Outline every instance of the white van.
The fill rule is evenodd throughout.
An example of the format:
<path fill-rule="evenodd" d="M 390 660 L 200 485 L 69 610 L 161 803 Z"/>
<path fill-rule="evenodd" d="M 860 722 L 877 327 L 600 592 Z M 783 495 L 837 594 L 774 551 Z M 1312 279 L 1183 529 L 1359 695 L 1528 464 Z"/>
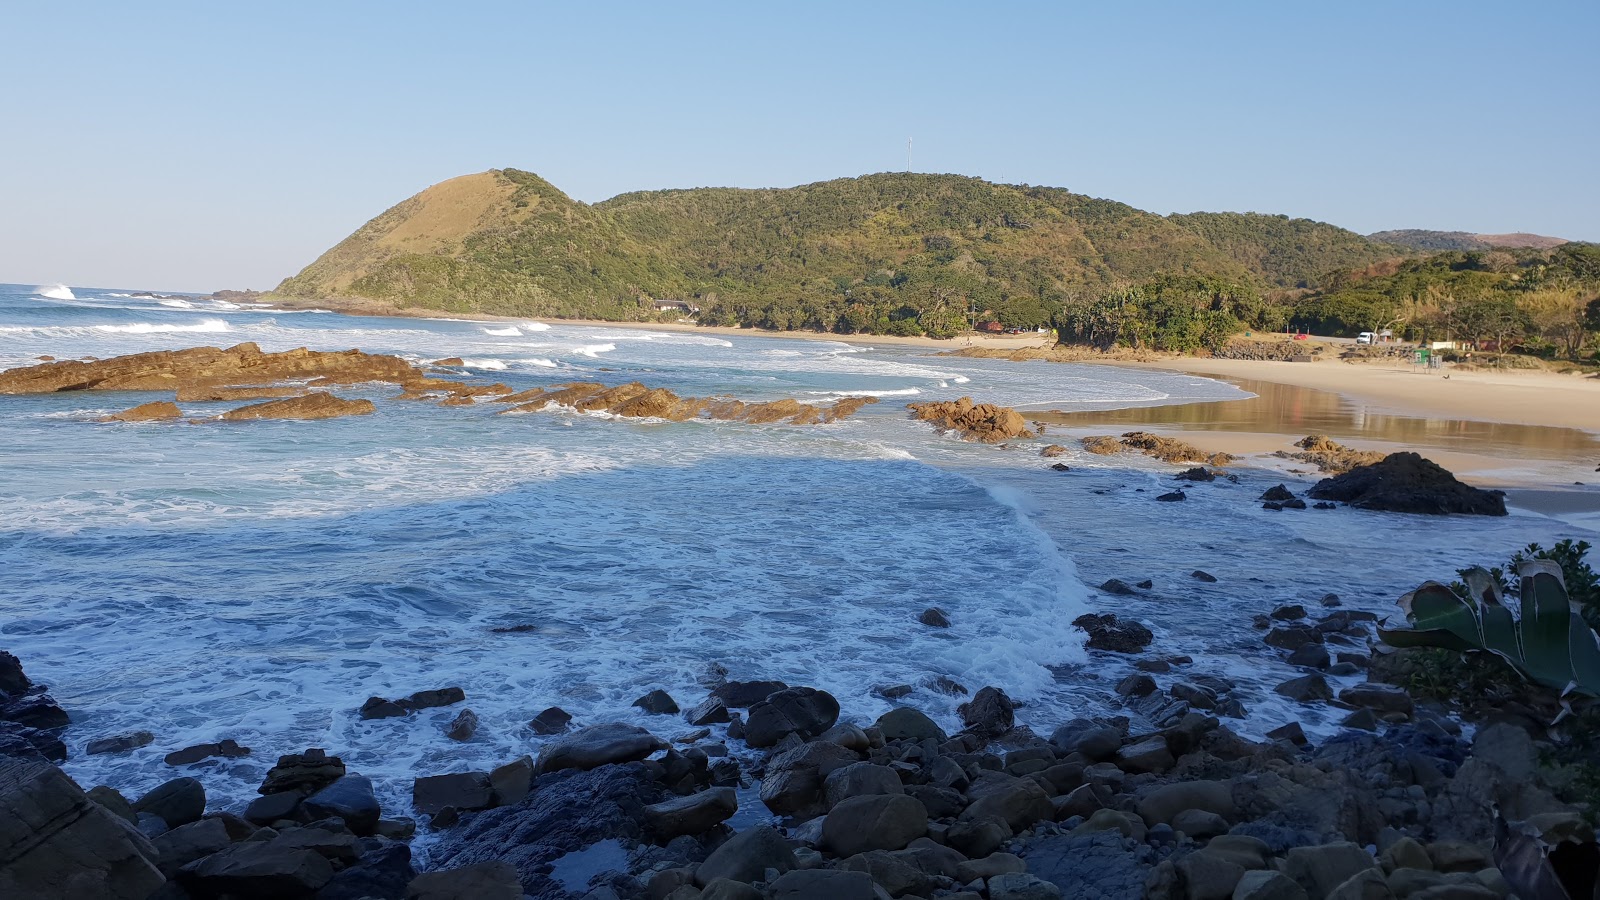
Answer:
<path fill-rule="evenodd" d="M 1373 332 L 1361 332 L 1356 339 L 1356 344 L 1373 344 L 1375 336 Z"/>

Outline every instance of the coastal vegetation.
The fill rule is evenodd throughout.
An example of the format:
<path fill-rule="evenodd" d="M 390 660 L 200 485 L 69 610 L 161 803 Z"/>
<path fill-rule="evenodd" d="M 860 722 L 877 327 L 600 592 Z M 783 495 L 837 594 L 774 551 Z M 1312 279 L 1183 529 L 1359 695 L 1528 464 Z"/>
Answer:
<path fill-rule="evenodd" d="M 594 205 L 577 202 L 532 173 L 507 168 L 445 181 L 385 212 L 278 287 L 278 295 L 301 299 L 360 298 L 406 308 L 637 321 L 677 317 L 692 306 L 703 324 L 848 333 L 954 336 L 981 322 L 1030 330 L 1050 323 L 1069 302 L 1162 279 L 1197 279 L 1258 303 L 1266 291 L 1315 287 L 1327 272 L 1380 263 L 1410 252 L 1320 222 L 1259 214 L 1197 214 L 1165 217 L 1061 188 L 997 184 L 963 176 L 886 173 L 773 190 L 709 188 L 628 193 Z"/>
<path fill-rule="evenodd" d="M 1423 240 L 1432 232 L 1385 232 L 1391 243 L 1311 220 L 1254 213 L 1193 213 L 1162 216 L 1054 187 L 997 184 L 964 176 L 884 173 L 781 189 L 700 188 L 627 193 L 596 204 L 579 203 L 536 174 L 505 168 L 442 182 L 386 211 L 277 288 L 277 296 L 305 301 L 356 299 L 402 309 L 633 321 L 671 321 L 691 315 L 699 324 L 854 334 L 954 337 L 970 330 L 1056 330 L 1062 342 L 1107 350 L 1127 348 L 1184 353 L 1218 352 L 1241 332 L 1299 331 L 1350 338 L 1367 331 L 1568 360 L 1587 358 L 1600 331 L 1600 246 L 1515 235 Z M 1519 246 L 1491 246 L 1499 237 Z"/>

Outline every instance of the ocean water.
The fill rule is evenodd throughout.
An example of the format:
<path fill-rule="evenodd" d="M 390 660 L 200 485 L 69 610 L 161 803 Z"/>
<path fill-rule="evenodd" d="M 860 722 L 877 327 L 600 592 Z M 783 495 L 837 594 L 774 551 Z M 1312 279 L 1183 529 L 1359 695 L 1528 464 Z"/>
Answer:
<path fill-rule="evenodd" d="M 684 394 L 815 400 L 870 393 L 883 399 L 846 422 L 814 427 L 645 422 L 558 411 L 498 416 L 492 403 L 464 408 L 389 400 L 398 389 L 374 385 L 340 392 L 378 400 L 376 415 L 322 422 L 102 424 L 96 418 L 154 397 L 110 392 L 0 397 L 0 639 L 71 713 L 69 774 L 135 795 L 179 774 L 197 774 L 217 805 L 243 805 L 279 754 L 321 746 L 375 779 L 386 810 L 407 812 L 411 777 L 495 766 L 539 747 L 526 721 L 555 704 L 585 723 L 632 720 L 672 739 L 692 730 L 680 718 L 646 716 L 630 703 L 661 687 L 686 707 L 701 699 L 709 671 L 824 687 L 863 725 L 890 707 L 873 689 L 909 683 L 912 703 L 954 730 L 959 699 L 932 689 L 936 679 L 1001 687 L 1024 703 L 1018 718 L 1044 733 L 1071 716 L 1120 712 L 1113 689 L 1129 661 L 1088 655 L 1070 621 L 1086 611 L 1134 615 L 1156 631 L 1152 653 L 1193 655 L 1189 670 L 1234 678 L 1251 716 L 1234 726 L 1257 735 L 1292 719 L 1327 734 L 1340 714 L 1283 703 L 1270 687 L 1296 674 L 1261 643 L 1251 615 L 1336 592 L 1347 606 L 1389 613 L 1398 594 L 1468 564 L 1497 561 L 1528 542 L 1600 537 L 1580 525 L 1520 510 L 1503 520 L 1434 519 L 1351 511 L 1270 513 L 1253 499 L 1284 475 L 1244 468 L 1238 484 L 1194 485 L 1185 504 L 1156 503 L 1176 468 L 1144 459 L 1067 454 L 1073 472 L 1052 472 L 1034 440 L 1000 448 L 967 444 L 906 418 L 904 402 L 963 396 L 1030 409 L 1089 410 L 1248 398 L 1239 388 L 1197 377 L 1101 367 L 964 359 L 914 349 L 519 322 L 363 318 L 74 287 L 0 286 L 0 369 L 65 358 L 256 341 L 266 350 L 359 348 L 424 361 L 461 356 L 473 378 L 524 388 L 573 380 L 640 381 Z M 460 707 L 365 723 L 355 713 L 363 700 L 458 684 L 482 723 L 471 742 L 449 741 L 443 729 Z M 170 750 L 225 737 L 255 749 L 252 757 L 172 770 L 161 759 Z M 125 755 L 85 756 L 87 741 L 140 728 L 157 735 L 152 745 Z M 1111 577 L 1156 584 L 1136 598 L 1105 596 L 1092 587 Z M 915 619 L 929 605 L 944 608 L 954 626 L 930 630 Z M 189 416 L 215 415 L 231 404 L 182 404 Z M 1198 567 L 1220 579 L 1205 585 L 1188 574 Z"/>

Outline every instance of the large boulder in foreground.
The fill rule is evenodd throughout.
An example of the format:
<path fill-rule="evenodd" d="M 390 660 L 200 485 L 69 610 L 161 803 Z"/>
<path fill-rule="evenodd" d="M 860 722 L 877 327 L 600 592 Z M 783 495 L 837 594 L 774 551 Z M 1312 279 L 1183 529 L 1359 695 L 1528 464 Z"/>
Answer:
<path fill-rule="evenodd" d="M 1499 516 L 1507 515 L 1503 492 L 1478 489 L 1460 482 L 1447 470 L 1413 452 L 1393 453 L 1375 464 L 1356 467 L 1345 473 L 1318 482 L 1306 495 L 1312 499 L 1344 502 L 1361 509 L 1437 515 L 1460 514 Z"/>
<path fill-rule="evenodd" d="M 525 892 L 538 896 L 563 896 L 561 886 L 549 877 L 550 863 L 562 856 L 613 839 L 629 843 L 646 837 L 651 818 L 645 807 L 663 800 L 664 790 L 650 778 L 642 763 L 603 766 L 589 771 L 566 770 L 537 777 L 526 797 L 515 805 L 473 814 L 462 826 L 441 833 L 431 861 L 436 868 L 449 869 L 502 860 L 516 868 Z"/>
<path fill-rule="evenodd" d="M 666 748 L 666 743 L 643 728 L 622 723 L 606 723 L 583 728 L 565 735 L 546 744 L 538 755 L 536 770 L 543 773 L 572 768 L 588 770 L 604 765 L 642 760 L 658 750 Z"/>
<path fill-rule="evenodd" d="M 954 401 L 907 404 L 915 419 L 931 422 L 943 430 L 955 432 L 965 439 L 994 443 L 1030 435 L 1026 420 L 1013 409 L 990 404 L 977 404 L 969 397 L 962 397 Z"/>
<path fill-rule="evenodd" d="M 158 853 L 146 838 L 126 822 L 91 800 L 67 775 L 38 756 L 25 753 L 13 757 L 0 752 L 0 897 L 97 897 L 142 900 L 166 882 L 156 864 Z"/>

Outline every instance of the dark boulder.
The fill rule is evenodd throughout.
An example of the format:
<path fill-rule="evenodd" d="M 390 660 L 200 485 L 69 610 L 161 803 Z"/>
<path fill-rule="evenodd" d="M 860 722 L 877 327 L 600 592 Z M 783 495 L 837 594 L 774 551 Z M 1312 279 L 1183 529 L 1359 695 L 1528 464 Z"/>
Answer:
<path fill-rule="evenodd" d="M 381 697 L 373 696 L 365 701 L 358 711 L 359 717 L 363 720 L 368 720 L 397 717 L 402 717 L 408 714 L 407 710 L 399 704 Z"/>
<path fill-rule="evenodd" d="M 776 692 L 751 706 L 745 728 L 745 741 L 749 746 L 758 748 L 771 747 L 790 734 L 796 734 L 807 740 L 821 734 L 836 723 L 840 710 L 838 702 L 829 693 L 806 687 L 799 687 Z"/>
<path fill-rule="evenodd" d="M 464 691 L 460 688 L 452 686 L 440 689 L 419 691 L 395 703 L 408 710 L 445 707 L 465 700 Z"/>
<path fill-rule="evenodd" d="M 825 782 L 828 775 L 834 771 L 859 761 L 859 755 L 837 744 L 826 742 L 816 742 L 797 746 L 774 756 L 767 762 L 761 779 L 760 799 L 776 815 L 807 819 L 826 812 Z"/>
<path fill-rule="evenodd" d="M 296 791 L 285 791 L 262 796 L 251 802 L 242 815 L 245 820 L 257 825 L 266 826 L 278 821 L 294 819 L 304 796 Z"/>
<path fill-rule="evenodd" d="M 503 861 L 491 860 L 476 864 L 418 875 L 405 887 L 404 900 L 522 900 L 523 892 L 521 875 L 515 867 Z M 569 896 L 563 892 L 554 896 Z"/>
<path fill-rule="evenodd" d="M 824 822 L 822 837 L 824 846 L 841 858 L 875 850 L 895 851 L 903 849 L 912 841 L 927 834 L 929 817 L 925 806 L 914 797 L 903 794 L 878 794 L 846 798 L 829 811 Z"/>
<path fill-rule="evenodd" d="M 68 776 L 28 749 L 14 756 L 0 751 L 0 872 L 0 898 L 107 898 L 111 900 L 143 900 L 162 886 L 164 879 L 156 866 L 157 852 L 147 839 L 119 817 L 89 798 Z M 9 661 L 0 653 L 0 679 L 4 679 Z"/>
<path fill-rule="evenodd" d="M 922 612 L 918 619 L 920 623 L 931 627 L 948 628 L 951 624 L 946 614 L 941 608 L 931 607 Z"/>
<path fill-rule="evenodd" d="M 361 900 L 367 898 L 403 898 L 408 884 L 416 877 L 410 847 L 403 842 L 374 837 L 364 839 L 359 843 L 360 855 L 358 860 L 346 868 L 335 873 L 331 881 L 316 893 L 316 900 Z"/>
<path fill-rule="evenodd" d="M 548 897 L 563 896 L 560 885 L 548 877 L 550 864 L 560 857 L 607 840 L 637 841 L 645 837 L 645 806 L 661 801 L 664 790 L 650 777 L 643 763 L 604 766 L 588 771 L 569 769 L 537 777 L 525 799 L 515 805 L 488 810 L 465 818 L 461 826 L 439 835 L 430 863 L 440 868 L 451 869 L 502 860 L 514 867 L 526 894 Z"/>
<path fill-rule="evenodd" d="M 1218 578 L 1202 570 L 1197 569 L 1191 573 L 1191 577 L 1204 583 L 1216 583 Z"/>
<path fill-rule="evenodd" d="M 1263 639 L 1266 644 L 1282 649 L 1295 650 L 1307 644 L 1322 644 L 1324 640 L 1322 633 L 1312 626 L 1306 625 L 1288 625 L 1271 630 Z"/>
<path fill-rule="evenodd" d="M 905 740 L 920 741 L 932 738 L 941 743 L 947 740 L 947 735 L 933 720 L 919 710 L 909 707 L 897 707 L 879 717 L 874 726 L 879 729 L 885 740 Z"/>
<path fill-rule="evenodd" d="M 1085 614 L 1074 620 L 1073 625 L 1089 634 L 1087 648 L 1123 653 L 1139 653 L 1153 641 L 1153 633 L 1142 624 L 1131 620 L 1121 620 L 1114 614 L 1097 615 Z"/>
<path fill-rule="evenodd" d="M 696 869 L 694 879 L 698 884 L 705 885 L 719 878 L 746 883 L 763 879 L 767 870 L 772 869 L 781 874 L 797 869 L 797 862 L 793 852 L 782 835 L 770 826 L 758 825 L 737 834 L 717 848 Z"/>
<path fill-rule="evenodd" d="M 413 806 L 418 812 L 434 816 L 449 807 L 459 811 L 486 809 L 493 805 L 494 799 L 492 784 L 487 774 L 479 771 L 419 777 L 413 781 Z"/>
<path fill-rule="evenodd" d="M 960 705 L 958 709 L 967 731 L 983 738 L 993 738 L 1010 731 L 1014 724 L 1014 712 L 1017 704 L 999 688 L 988 686 L 979 690 L 969 702 Z"/>
<path fill-rule="evenodd" d="M 558 707 L 550 707 L 540 713 L 529 723 L 529 727 L 537 734 L 546 735 L 560 734 L 568 729 L 573 717 Z"/>
<path fill-rule="evenodd" d="M 340 758 L 327 756 L 323 749 L 311 748 L 300 754 L 281 755 L 277 764 L 268 772 L 262 785 L 258 790 L 262 795 L 291 791 L 306 795 L 313 793 L 334 782 L 346 774 L 344 763 Z"/>
<path fill-rule="evenodd" d="M 1157 496 L 1155 499 L 1158 501 L 1168 502 L 1183 501 L 1187 499 L 1185 492 L 1178 490 Z"/>
<path fill-rule="evenodd" d="M 1212 482 L 1216 480 L 1218 474 L 1203 467 L 1194 467 L 1179 473 L 1173 477 L 1177 480 L 1204 483 Z"/>
<path fill-rule="evenodd" d="M 712 696 L 719 698 L 729 709 L 741 709 L 748 708 L 765 699 L 772 694 L 787 689 L 788 685 L 780 681 L 728 681 L 712 689 Z"/>
<path fill-rule="evenodd" d="M 332 880 L 333 865 L 321 854 L 313 850 L 280 845 L 275 841 L 250 841 L 232 845 L 216 853 L 186 865 L 177 873 L 177 881 L 194 894 L 207 897 L 224 896 L 261 899 L 309 897 Z"/>
<path fill-rule="evenodd" d="M 683 797 L 677 797 L 643 808 L 644 820 L 652 834 L 663 842 L 682 835 L 697 835 L 709 830 L 732 816 L 738 809 L 736 791 L 731 787 L 718 787 Z"/>
<path fill-rule="evenodd" d="M 466 741 L 471 739 L 476 732 L 479 722 L 476 713 L 470 709 L 462 709 L 446 728 L 447 737 L 457 741 Z"/>
<path fill-rule="evenodd" d="M 200 782 L 193 778 L 179 778 L 160 785 L 134 802 L 131 806 L 136 813 L 149 813 L 160 817 L 169 829 L 178 827 L 199 820 L 204 813 L 206 798 L 204 789 Z"/>
<path fill-rule="evenodd" d="M 1285 681 L 1274 688 L 1275 692 L 1298 702 L 1305 703 L 1320 701 L 1331 701 L 1334 693 L 1325 678 L 1321 675 L 1311 674 Z"/>
<path fill-rule="evenodd" d="M 138 731 L 129 733 L 90 741 L 86 749 L 87 755 L 93 755 L 128 752 L 148 745 L 153 742 L 154 737 L 149 731 Z"/>
<path fill-rule="evenodd" d="M 729 722 L 731 718 L 728 708 L 721 699 L 713 696 L 708 698 L 685 713 L 685 717 L 689 724 L 696 726 L 702 726 Z"/>
<path fill-rule="evenodd" d="M 1264 501 L 1281 503 L 1290 500 L 1295 499 L 1295 495 L 1283 484 L 1279 484 L 1265 491 L 1258 499 Z"/>
<path fill-rule="evenodd" d="M 537 760 L 537 771 L 544 773 L 571 768 L 587 770 L 610 764 L 642 760 L 658 750 L 665 749 L 666 743 L 645 729 L 621 723 L 606 723 L 586 727 L 562 736 L 548 743 L 540 750 Z"/>
<path fill-rule="evenodd" d="M 1359 467 L 1319 482 L 1306 494 L 1313 499 L 1343 502 L 1360 509 L 1437 515 L 1458 514 L 1507 516 L 1503 492 L 1477 489 L 1460 482 L 1448 471 L 1415 453 L 1403 452 L 1389 455 L 1378 463 Z"/>
<path fill-rule="evenodd" d="M 251 749 L 240 745 L 230 738 L 219 742 L 195 745 L 169 753 L 164 758 L 164 762 L 170 766 L 190 765 L 212 757 L 232 758 L 244 758 L 251 754 Z"/>
<path fill-rule="evenodd" d="M 1135 594 L 1136 592 L 1134 588 L 1123 581 L 1118 579 L 1110 579 L 1099 585 L 1099 590 L 1109 594 L 1126 596 Z"/>
<path fill-rule="evenodd" d="M 665 690 L 656 689 L 640 697 L 633 702 L 632 706 L 653 714 L 677 714 L 680 710 L 678 705 L 675 701 Z"/>
<path fill-rule="evenodd" d="M 304 809 L 312 819 L 339 818 L 356 835 L 371 836 L 382 813 L 375 797 L 371 781 L 364 776 L 351 774 L 343 777 L 304 800 Z"/>
<path fill-rule="evenodd" d="M 4 651 L 0 651 L 0 692 L 14 696 L 20 695 L 28 691 L 32 684 L 25 674 L 19 659 L 11 653 Z"/>

